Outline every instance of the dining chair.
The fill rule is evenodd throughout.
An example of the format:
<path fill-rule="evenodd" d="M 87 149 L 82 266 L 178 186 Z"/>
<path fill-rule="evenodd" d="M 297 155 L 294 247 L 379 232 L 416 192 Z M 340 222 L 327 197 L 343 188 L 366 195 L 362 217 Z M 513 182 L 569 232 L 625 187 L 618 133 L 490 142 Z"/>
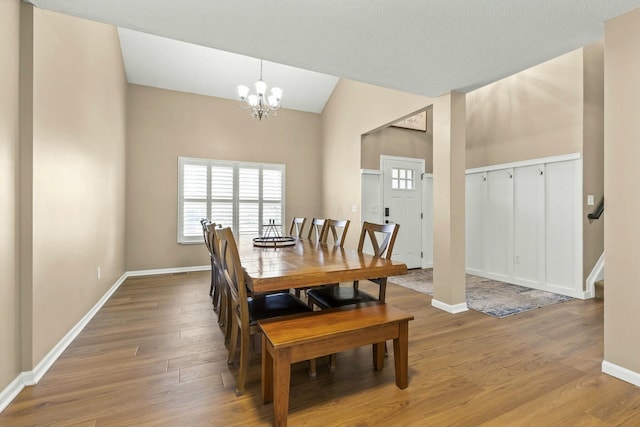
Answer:
<path fill-rule="evenodd" d="M 327 219 L 322 230 L 322 234 L 320 238 L 320 242 L 327 244 L 330 236 L 333 240 L 333 245 L 340 248 L 344 247 L 344 243 L 350 223 L 350 220 L 339 220 Z"/>
<path fill-rule="evenodd" d="M 207 224 L 207 238 L 211 247 L 212 261 L 212 278 L 214 289 L 212 295 L 215 310 L 218 316 L 218 323 L 225 335 L 225 343 L 229 338 L 230 328 L 229 312 L 230 314 L 229 305 L 222 268 L 222 261 L 220 253 L 220 243 L 216 231 L 219 227 L 212 223 Z"/>
<path fill-rule="evenodd" d="M 236 243 L 231 229 L 227 228 L 216 229 L 216 234 L 219 240 L 223 271 L 230 304 L 231 327 L 228 360 L 229 364 L 233 363 L 238 341 L 240 341 L 240 355 L 239 372 L 236 387 L 236 395 L 243 395 L 246 380 L 250 351 L 250 337 L 260 332 L 256 324 L 259 320 L 292 314 L 303 313 L 312 311 L 304 302 L 287 292 L 264 294 L 256 294 L 251 297 L 248 297 L 245 274 L 240 259 Z"/>
<path fill-rule="evenodd" d="M 206 218 L 202 218 L 200 221 L 203 231 L 203 237 L 205 245 L 209 255 L 211 266 L 211 278 L 209 294 L 212 298 L 212 302 L 214 307 L 214 310 L 217 309 L 216 304 L 216 298 L 213 296 L 215 284 L 215 271 L 214 262 L 211 244 L 209 239 L 208 226 L 211 222 Z"/>
<path fill-rule="evenodd" d="M 326 220 L 321 218 L 313 218 L 311 222 L 309 231 L 307 237 L 310 241 L 315 235 L 315 241 L 320 241 L 323 231 Z"/>
<path fill-rule="evenodd" d="M 334 286 L 314 288 L 307 291 L 308 303 L 311 307 L 316 306 L 322 309 L 337 307 L 371 301 L 385 301 L 386 287 L 386 278 L 380 278 L 376 279 L 367 279 L 379 285 L 379 290 L 377 298 L 359 289 L 359 282 L 355 280 L 351 286 Z M 373 249 L 373 256 L 379 258 L 391 259 L 393 248 L 399 228 L 399 224 L 377 224 L 371 223 L 364 221 L 358 245 L 358 253 L 363 253 L 365 242 L 368 237 Z"/>
<path fill-rule="evenodd" d="M 302 237 L 302 233 L 306 222 L 306 217 L 294 217 L 292 221 L 291 227 L 289 231 L 289 235 L 293 237 L 300 238 Z"/>
<path fill-rule="evenodd" d="M 322 286 L 306 290 L 307 302 L 312 309 L 315 305 L 321 309 L 326 309 L 374 301 L 385 302 L 387 277 L 370 279 L 368 280 L 378 285 L 378 293 L 377 297 L 359 289 L 359 280 L 348 286 Z M 398 224 L 375 224 L 364 221 L 358 245 L 358 253 L 363 253 L 367 236 L 372 248 L 374 257 L 391 260 L 392 253 L 399 226 Z M 336 366 L 336 355 L 332 354 L 329 359 L 330 371 L 335 371 Z M 312 370 L 315 372 L 315 365 Z"/>

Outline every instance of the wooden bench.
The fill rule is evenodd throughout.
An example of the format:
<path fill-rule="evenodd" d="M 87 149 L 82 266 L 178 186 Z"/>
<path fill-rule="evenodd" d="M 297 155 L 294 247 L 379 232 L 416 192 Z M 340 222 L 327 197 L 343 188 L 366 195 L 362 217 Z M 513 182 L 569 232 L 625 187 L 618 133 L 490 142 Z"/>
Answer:
<path fill-rule="evenodd" d="M 262 346 L 262 391 L 264 403 L 274 402 L 274 422 L 277 427 L 286 427 L 289 402 L 291 364 L 302 361 L 366 345 L 373 344 L 373 363 L 376 370 L 382 369 L 384 364 L 384 342 L 392 339 L 394 343 L 395 375 L 397 388 L 403 389 L 408 386 L 408 323 L 414 316 L 388 304 L 380 303 L 373 303 L 368 305 L 350 306 L 281 318 L 269 319 L 258 323 L 263 333 Z"/>

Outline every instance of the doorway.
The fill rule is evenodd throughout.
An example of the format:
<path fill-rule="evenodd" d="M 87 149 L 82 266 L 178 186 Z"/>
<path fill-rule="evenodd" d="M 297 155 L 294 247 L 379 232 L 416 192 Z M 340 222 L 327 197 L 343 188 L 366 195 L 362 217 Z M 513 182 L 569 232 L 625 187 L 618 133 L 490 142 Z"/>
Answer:
<path fill-rule="evenodd" d="M 361 148 L 361 221 L 382 223 L 386 221 L 401 224 L 393 253 L 393 259 L 407 263 L 408 268 L 427 268 L 433 265 L 432 178 L 433 144 L 432 117 L 432 106 L 424 109 L 362 135 Z"/>
<path fill-rule="evenodd" d="M 422 179 L 424 172 L 425 164 L 424 159 L 418 159 L 387 156 L 381 156 L 381 161 L 383 196 L 383 214 L 385 223 L 396 223 L 400 225 L 394 248 L 393 257 L 396 261 L 404 262 L 408 268 L 417 268 L 422 267 Z"/>

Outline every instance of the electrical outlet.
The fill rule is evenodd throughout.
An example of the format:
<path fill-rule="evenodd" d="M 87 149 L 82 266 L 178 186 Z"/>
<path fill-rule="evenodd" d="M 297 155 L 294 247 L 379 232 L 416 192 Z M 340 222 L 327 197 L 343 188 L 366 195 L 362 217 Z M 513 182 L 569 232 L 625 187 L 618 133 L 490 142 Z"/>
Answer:
<path fill-rule="evenodd" d="M 594 195 L 588 195 L 587 198 L 587 205 L 589 206 L 593 206 L 595 204 Z"/>
<path fill-rule="evenodd" d="M 101 278 L 101 267 L 97 267 L 97 279 L 100 280 Z"/>

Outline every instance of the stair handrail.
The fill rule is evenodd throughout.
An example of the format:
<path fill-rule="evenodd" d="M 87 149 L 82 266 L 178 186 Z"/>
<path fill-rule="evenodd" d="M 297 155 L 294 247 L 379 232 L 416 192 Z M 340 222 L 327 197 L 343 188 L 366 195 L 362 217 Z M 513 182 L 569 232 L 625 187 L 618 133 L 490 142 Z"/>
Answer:
<path fill-rule="evenodd" d="M 604 211 L 604 197 L 602 197 L 601 201 L 593 212 L 588 214 L 588 218 L 591 219 L 599 219 L 602 214 Z"/>

